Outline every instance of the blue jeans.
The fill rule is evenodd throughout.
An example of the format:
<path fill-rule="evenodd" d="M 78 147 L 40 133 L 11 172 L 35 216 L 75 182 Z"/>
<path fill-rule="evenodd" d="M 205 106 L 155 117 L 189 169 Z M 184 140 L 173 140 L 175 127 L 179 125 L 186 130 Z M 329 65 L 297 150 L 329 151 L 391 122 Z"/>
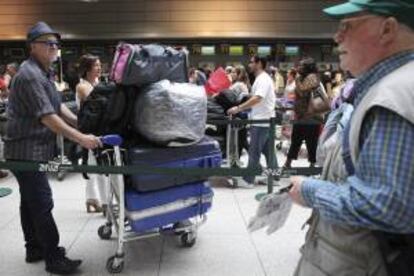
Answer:
<path fill-rule="evenodd" d="M 250 129 L 250 135 L 249 156 L 248 167 L 258 167 L 260 164 L 260 159 L 262 152 L 265 156 L 267 165 L 268 167 L 270 163 L 269 152 L 269 127 L 264 127 L 252 126 Z M 243 178 L 247 183 L 253 184 L 256 176 L 247 176 Z M 276 164 L 277 166 L 277 159 L 275 155 Z"/>

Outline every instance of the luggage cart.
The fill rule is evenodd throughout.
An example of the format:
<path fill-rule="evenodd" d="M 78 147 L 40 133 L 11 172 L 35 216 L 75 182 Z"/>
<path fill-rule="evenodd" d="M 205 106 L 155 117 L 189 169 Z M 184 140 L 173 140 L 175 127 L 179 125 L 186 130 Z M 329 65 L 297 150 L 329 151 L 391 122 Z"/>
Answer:
<path fill-rule="evenodd" d="M 226 159 L 224 163 L 224 167 L 230 167 L 228 168 L 236 167 L 240 167 L 239 160 L 240 156 L 239 155 L 239 146 L 238 142 L 239 138 L 239 127 L 235 125 L 229 124 L 227 125 L 226 134 Z M 228 118 L 231 120 L 236 120 L 231 116 Z"/>
<path fill-rule="evenodd" d="M 126 208 L 126 189 L 123 175 L 109 175 L 110 183 L 110 191 L 108 201 L 108 208 L 106 214 L 106 223 L 98 228 L 98 234 L 101 239 L 106 240 L 110 240 L 112 233 L 112 227 L 117 231 L 117 248 L 115 254 L 107 259 L 106 268 L 109 273 L 121 273 L 124 267 L 124 243 L 149 238 L 164 234 L 175 235 L 183 247 L 192 247 L 196 242 L 198 228 L 206 221 L 207 217 L 205 214 L 183 221 L 179 221 L 169 225 L 143 232 L 135 232 L 132 228 L 130 218 L 131 213 Z M 114 148 L 106 150 L 102 154 L 107 157 L 108 164 L 115 166 L 122 166 L 123 164 L 120 145 L 122 144 L 122 137 L 115 135 L 110 135 L 102 138 L 102 142 L 107 145 Z"/>
<path fill-rule="evenodd" d="M 239 152 L 239 130 L 240 130 L 239 126 L 231 124 L 227 124 L 226 131 L 226 158 L 222 166 L 224 168 L 241 168 Z M 229 176 L 225 178 L 227 182 L 232 188 L 237 188 L 237 179 L 233 177 Z M 229 118 L 231 120 L 235 120 L 235 118 L 230 115 Z"/>

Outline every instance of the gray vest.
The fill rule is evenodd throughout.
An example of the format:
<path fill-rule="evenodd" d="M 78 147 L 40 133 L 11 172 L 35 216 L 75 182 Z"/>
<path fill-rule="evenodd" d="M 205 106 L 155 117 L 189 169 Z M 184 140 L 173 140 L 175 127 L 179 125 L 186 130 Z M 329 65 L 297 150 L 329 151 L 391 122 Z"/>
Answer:
<path fill-rule="evenodd" d="M 306 236 L 305 245 L 301 248 L 302 256 L 295 273 L 296 276 L 321 276 L 325 275 L 338 276 L 387 276 L 386 271 L 377 242 L 370 230 L 346 225 L 329 224 L 314 211 L 310 220 L 310 228 Z M 413 110 L 414 102 L 414 62 L 410 62 L 388 75 L 372 86 L 354 111 L 351 121 L 350 140 L 351 157 L 355 165 L 358 161 L 359 151 L 360 129 L 367 112 L 375 106 L 383 107 L 394 112 L 414 124 L 414 114 Z M 348 176 L 346 172 L 341 153 L 342 152 L 340 138 L 337 143 L 331 148 L 325 160 L 322 178 L 340 185 Z"/>

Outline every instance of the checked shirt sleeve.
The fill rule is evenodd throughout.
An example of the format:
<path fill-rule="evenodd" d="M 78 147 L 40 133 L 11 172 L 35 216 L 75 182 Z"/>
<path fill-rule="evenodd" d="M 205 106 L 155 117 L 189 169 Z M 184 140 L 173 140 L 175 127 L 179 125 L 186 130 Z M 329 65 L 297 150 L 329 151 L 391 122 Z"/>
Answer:
<path fill-rule="evenodd" d="M 380 107 L 376 107 L 367 115 L 362 127 L 362 143 L 358 161 L 355 165 L 355 175 L 348 178 L 343 186 L 325 181 L 310 179 L 306 179 L 303 183 L 301 192 L 308 206 L 316 209 L 327 220 L 333 223 L 346 224 L 391 232 L 408 233 L 414 233 L 414 125 L 393 112 Z"/>

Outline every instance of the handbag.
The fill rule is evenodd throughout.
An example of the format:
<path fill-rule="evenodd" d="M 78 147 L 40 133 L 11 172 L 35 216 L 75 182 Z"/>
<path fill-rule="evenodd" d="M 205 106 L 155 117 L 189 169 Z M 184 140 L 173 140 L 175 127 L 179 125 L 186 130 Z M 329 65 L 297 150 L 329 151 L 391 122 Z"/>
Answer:
<path fill-rule="evenodd" d="M 311 115 L 315 115 L 322 114 L 326 112 L 330 111 L 330 102 L 326 92 L 322 84 L 320 82 L 319 87 L 318 87 L 311 92 L 310 100 L 309 101 L 307 114 Z"/>

